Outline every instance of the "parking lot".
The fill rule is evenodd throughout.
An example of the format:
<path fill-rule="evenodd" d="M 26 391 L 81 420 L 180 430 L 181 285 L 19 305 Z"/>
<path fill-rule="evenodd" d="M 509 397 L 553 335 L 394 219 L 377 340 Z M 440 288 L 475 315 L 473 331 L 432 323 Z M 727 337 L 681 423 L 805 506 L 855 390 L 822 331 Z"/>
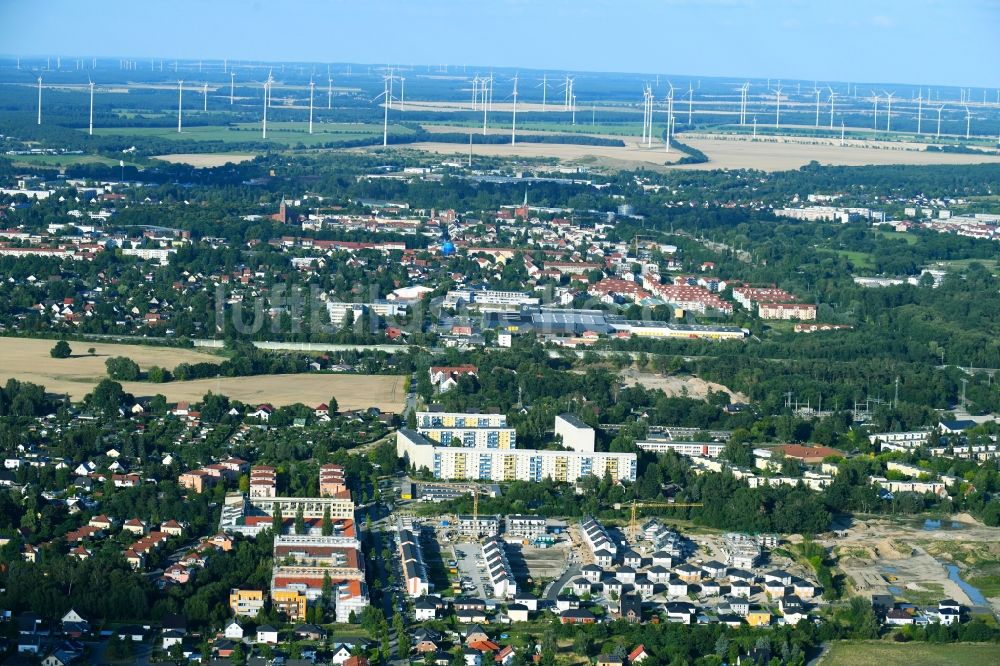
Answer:
<path fill-rule="evenodd" d="M 485 599 L 491 597 L 486 593 L 492 591 L 487 589 L 490 584 L 482 556 L 482 551 L 480 545 L 473 543 L 461 543 L 452 545 L 452 550 L 463 586 L 462 595 L 470 595 Z"/>

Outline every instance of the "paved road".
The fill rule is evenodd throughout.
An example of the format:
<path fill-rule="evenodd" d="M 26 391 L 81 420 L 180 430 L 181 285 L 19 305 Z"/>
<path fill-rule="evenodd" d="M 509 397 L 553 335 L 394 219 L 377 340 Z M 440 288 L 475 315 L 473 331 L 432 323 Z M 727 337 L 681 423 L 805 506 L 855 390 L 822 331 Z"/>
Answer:
<path fill-rule="evenodd" d="M 547 599 L 554 602 L 561 591 L 569 582 L 580 574 L 581 568 L 579 562 L 568 565 L 566 572 L 562 576 L 551 583 L 546 590 L 544 596 Z"/>

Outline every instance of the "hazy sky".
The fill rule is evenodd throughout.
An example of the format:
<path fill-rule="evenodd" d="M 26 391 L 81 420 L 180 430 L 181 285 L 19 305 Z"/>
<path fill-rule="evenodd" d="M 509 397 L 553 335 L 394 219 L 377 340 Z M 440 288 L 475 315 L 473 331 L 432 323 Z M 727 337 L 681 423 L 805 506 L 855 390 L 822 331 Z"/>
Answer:
<path fill-rule="evenodd" d="M 0 0 L 0 50 L 10 55 L 46 54 L 211 59 L 216 58 L 368 63 L 468 65 L 548 69 L 758 77 L 1000 87 L 1000 0 L 242 0 Z"/>

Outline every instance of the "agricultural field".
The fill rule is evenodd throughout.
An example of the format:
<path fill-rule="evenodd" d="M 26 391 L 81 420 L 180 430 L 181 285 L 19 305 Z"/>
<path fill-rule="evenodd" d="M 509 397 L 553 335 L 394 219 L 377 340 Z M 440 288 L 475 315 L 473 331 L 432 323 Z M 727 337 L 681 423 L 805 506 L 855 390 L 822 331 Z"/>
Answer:
<path fill-rule="evenodd" d="M 109 357 L 126 356 L 137 362 L 144 371 L 155 365 L 171 369 L 180 363 L 221 362 L 219 355 L 192 349 L 92 342 L 69 342 L 73 354 L 69 359 L 53 359 L 49 353 L 56 341 L 48 339 L 0 338 L 0 382 L 12 378 L 45 386 L 50 393 L 69 394 L 72 399 L 78 400 L 88 393 L 95 384 L 106 376 L 105 362 Z M 88 352 L 93 347 L 94 355 Z"/>
<path fill-rule="evenodd" d="M 686 155 L 676 149 L 667 154 L 662 146 L 650 148 L 640 147 L 637 140 L 627 141 L 625 147 L 572 144 L 520 143 L 512 146 L 508 143 L 502 144 L 477 144 L 472 147 L 473 161 L 478 156 L 517 158 L 549 158 L 567 162 L 619 168 L 648 167 L 673 163 Z M 464 157 L 469 155 L 469 145 L 461 143 L 418 142 L 405 145 L 406 147 L 438 154 L 456 154 Z"/>
<path fill-rule="evenodd" d="M 884 641 L 839 641 L 833 643 L 828 653 L 818 662 L 820 666 L 909 666 L 914 663 L 923 666 L 953 666 L 959 664 L 963 666 L 984 666 L 996 664 L 1000 650 L 997 645 L 977 643 L 933 644 L 919 642 L 895 643 Z"/>
<path fill-rule="evenodd" d="M 228 125 L 188 126 L 179 134 L 174 127 L 152 127 L 94 128 L 95 134 L 106 136 L 127 136 L 139 139 L 149 138 L 184 141 L 205 141 L 231 143 L 258 142 L 264 141 L 287 147 L 300 144 L 307 146 L 321 146 L 328 143 L 355 141 L 365 139 L 381 138 L 383 127 L 379 124 L 341 123 L 314 123 L 314 134 L 308 134 L 308 123 L 300 122 L 269 122 L 267 139 L 261 139 L 261 123 L 239 123 Z M 412 133 L 411 129 L 395 125 L 390 125 L 388 134 L 398 136 Z"/>
<path fill-rule="evenodd" d="M 844 146 L 839 146 L 839 140 L 813 138 L 808 140 L 797 141 L 786 138 L 764 137 L 755 141 L 748 137 L 694 136 L 679 134 L 678 139 L 707 155 L 709 159 L 708 163 L 683 165 L 679 168 L 704 170 L 721 169 L 757 169 L 770 172 L 797 169 L 813 161 L 826 165 L 839 165 L 852 166 L 898 164 L 909 165 L 974 164 L 1000 162 L 1000 155 L 985 153 L 981 155 L 953 153 L 929 152 L 898 142 L 849 142 Z"/>
<path fill-rule="evenodd" d="M 387 412 L 401 412 L 406 396 L 406 377 L 390 375 L 293 374 L 246 377 L 224 377 L 158 384 L 145 382 L 122 382 L 123 389 L 139 398 L 162 394 L 171 402 L 200 400 L 208 392 L 220 393 L 249 404 L 266 402 L 279 406 L 300 402 L 307 405 L 320 404 L 335 396 L 341 409 L 361 409 L 373 406 Z M 69 342 L 74 355 L 67 359 L 54 359 L 49 354 L 55 340 L 13 338 L 1 338 L 0 343 L 0 383 L 12 378 L 45 386 L 49 393 L 68 394 L 72 400 L 81 400 L 106 374 L 105 362 L 109 357 L 126 356 L 137 362 L 144 371 L 155 365 L 170 369 L 181 363 L 220 362 L 220 356 L 209 352 L 181 348 L 112 344 L 96 342 Z"/>
<path fill-rule="evenodd" d="M 232 163 L 237 164 L 254 159 L 257 155 L 249 154 L 221 153 L 207 153 L 203 154 L 191 153 L 178 153 L 154 156 L 154 159 L 160 160 L 171 163 L 186 164 L 198 168 L 206 168 L 217 167 Z"/>
<path fill-rule="evenodd" d="M 399 375 L 307 374 L 286 374 L 282 375 L 262 375 L 251 377 L 224 377 L 158 384 L 142 382 L 122 382 L 123 389 L 137 396 L 150 396 L 158 393 L 164 395 L 168 402 L 187 401 L 199 401 L 209 391 L 249 404 L 269 403 L 278 407 L 298 403 L 314 406 L 328 401 L 331 395 L 335 397 L 341 410 L 365 409 L 369 407 L 377 407 L 384 412 L 401 413 L 405 401 L 408 377 Z"/>
<path fill-rule="evenodd" d="M 62 168 L 70 166 L 92 164 L 101 164 L 109 166 L 119 166 L 119 160 L 104 156 L 89 154 L 72 154 L 56 155 L 42 154 L 40 155 L 22 155 L 12 156 L 12 166 L 40 166 Z M 127 161 L 126 166 L 134 166 Z"/>

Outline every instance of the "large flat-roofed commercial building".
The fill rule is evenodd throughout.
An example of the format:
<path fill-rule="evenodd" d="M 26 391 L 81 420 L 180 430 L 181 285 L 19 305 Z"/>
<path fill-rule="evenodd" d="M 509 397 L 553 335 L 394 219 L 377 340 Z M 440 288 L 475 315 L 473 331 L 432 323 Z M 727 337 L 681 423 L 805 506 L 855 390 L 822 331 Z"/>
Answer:
<path fill-rule="evenodd" d="M 437 479 L 450 480 L 472 479 L 500 481 L 539 481 L 548 478 L 556 481 L 574 483 L 584 476 L 593 475 L 601 477 L 608 473 L 614 480 L 635 481 L 637 458 L 635 453 L 618 453 L 516 449 L 500 449 L 452 447 L 437 445 L 416 431 L 401 428 L 397 433 L 397 454 L 417 469 L 428 469 Z"/>
<path fill-rule="evenodd" d="M 562 414 L 556 416 L 554 429 L 557 436 L 561 437 L 563 446 L 579 452 L 593 453 L 595 449 L 595 430 L 572 414 Z"/>

